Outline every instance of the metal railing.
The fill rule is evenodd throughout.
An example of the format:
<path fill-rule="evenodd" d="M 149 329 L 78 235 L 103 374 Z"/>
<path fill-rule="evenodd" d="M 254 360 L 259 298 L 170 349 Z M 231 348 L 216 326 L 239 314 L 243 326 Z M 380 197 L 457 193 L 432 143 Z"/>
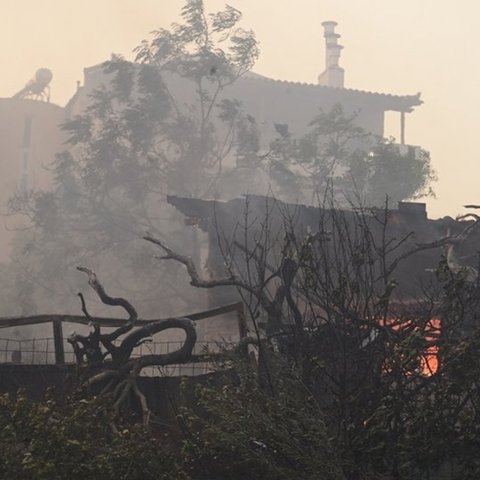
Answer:
<path fill-rule="evenodd" d="M 63 323 L 72 323 L 87 325 L 88 321 L 85 317 L 68 315 L 40 315 L 36 316 L 0 318 L 0 328 L 23 327 L 51 323 L 54 336 L 46 338 L 33 338 L 29 339 L 13 338 L 0 338 L 0 364 L 37 365 L 62 365 L 75 363 L 75 357 L 72 347 L 67 341 L 63 334 Z M 150 376 L 159 375 L 175 376 L 204 374 L 212 371 L 213 365 L 209 362 L 196 361 L 191 363 L 175 365 L 164 367 L 146 367 L 141 374 Z M 215 317 L 229 313 L 235 313 L 240 338 L 246 337 L 246 326 L 242 302 L 240 302 L 213 309 L 181 316 L 197 321 Z M 168 353 L 178 349 L 183 345 L 183 341 L 169 341 L 155 342 L 145 342 L 133 350 L 132 357 L 138 357 L 143 355 Z M 209 341 L 196 343 L 193 354 L 197 356 L 206 353 L 214 353 L 231 345 L 227 342 L 218 342 Z M 117 327 L 124 324 L 126 320 L 111 318 L 93 318 L 103 327 Z M 163 319 L 154 319 L 148 320 L 138 319 L 135 326 L 141 326 Z"/>
<path fill-rule="evenodd" d="M 54 337 L 48 338 L 18 339 L 0 338 L 0 364 L 31 365 L 55 365 L 56 361 Z M 189 376 L 210 373 L 213 369 L 210 361 L 184 364 L 179 364 L 162 367 L 147 367 L 142 371 L 142 375 L 152 376 L 156 375 L 169 376 Z M 145 343 L 135 348 L 132 354 L 132 358 L 140 357 L 144 355 L 169 353 L 178 349 L 183 345 L 183 341 L 162 341 Z M 214 353 L 233 346 L 228 342 L 197 342 L 194 348 L 193 355 L 198 355 Z M 64 340 L 64 360 L 66 365 L 76 363 L 75 356 L 71 345 Z"/>

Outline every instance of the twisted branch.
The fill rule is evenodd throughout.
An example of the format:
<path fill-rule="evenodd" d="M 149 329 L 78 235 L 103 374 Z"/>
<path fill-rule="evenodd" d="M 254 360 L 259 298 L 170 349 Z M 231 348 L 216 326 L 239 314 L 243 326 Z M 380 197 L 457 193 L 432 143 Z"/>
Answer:
<path fill-rule="evenodd" d="M 147 366 L 162 366 L 187 362 L 191 360 L 197 337 L 194 323 L 189 318 L 170 318 L 158 321 L 154 321 L 134 330 L 132 330 L 138 317 L 136 310 L 126 299 L 112 297 L 106 293 L 104 288 L 93 271 L 86 267 L 78 266 L 78 270 L 87 274 L 89 284 L 95 291 L 102 302 L 107 305 L 120 306 L 128 313 L 129 317 L 125 324 L 108 334 L 102 334 L 100 324 L 89 314 L 83 294 L 79 293 L 83 313 L 93 327 L 93 331 L 88 336 L 84 336 L 73 333 L 68 340 L 73 346 L 78 364 L 82 364 L 86 360 L 87 365 L 94 368 L 94 374 L 83 384 L 88 387 L 101 387 L 101 395 L 112 393 L 113 399 L 113 408 L 118 411 L 128 398 L 131 393 L 138 398 L 142 409 L 144 423 L 149 423 L 150 413 L 145 396 L 139 389 L 136 380 L 142 369 Z M 182 346 L 178 350 L 164 354 L 145 355 L 138 358 L 131 358 L 134 348 L 149 340 L 151 336 L 166 330 L 174 328 L 182 329 L 185 333 L 185 340 Z M 113 341 L 126 334 L 119 345 L 114 345 Z M 111 361 L 105 363 L 105 356 L 111 354 Z M 106 351 L 102 352 L 102 346 Z"/>

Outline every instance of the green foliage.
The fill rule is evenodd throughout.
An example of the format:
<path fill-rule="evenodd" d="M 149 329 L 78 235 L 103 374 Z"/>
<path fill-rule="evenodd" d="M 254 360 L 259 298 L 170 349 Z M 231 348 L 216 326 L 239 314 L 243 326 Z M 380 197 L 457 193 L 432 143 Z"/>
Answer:
<path fill-rule="evenodd" d="M 264 384 L 257 376 L 255 369 L 243 360 L 236 358 L 230 365 L 230 369 L 222 378 L 221 384 L 202 386 L 197 389 L 197 398 L 200 414 L 187 413 L 182 417 L 190 434 L 185 441 L 186 465 L 201 472 L 193 476 L 199 480 L 244 479 L 259 479 L 286 480 L 291 478 L 337 480 L 344 479 L 340 463 L 330 443 L 322 413 L 305 387 L 295 374 L 295 369 L 284 363 L 284 359 L 274 356 L 278 364 L 270 370 L 270 380 Z"/>
<path fill-rule="evenodd" d="M 436 178 L 431 166 L 428 152 L 418 148 L 410 148 L 405 154 L 390 140 L 375 138 L 355 124 L 356 117 L 345 113 L 341 105 L 337 104 L 330 111 L 322 112 L 310 122 L 310 129 L 306 134 L 296 138 L 289 133 L 287 126 L 276 125 L 278 137 L 272 144 L 269 167 L 270 174 L 280 187 L 280 196 L 284 195 L 293 200 L 304 200 L 311 201 L 318 195 L 322 197 L 331 186 L 353 203 L 379 206 L 383 204 L 387 195 L 393 202 L 432 194 L 431 184 Z M 304 196 L 307 191 L 310 198 Z"/>
<path fill-rule="evenodd" d="M 480 374 L 480 331 L 477 321 L 480 300 L 478 287 L 466 284 L 461 275 L 455 275 L 447 270 L 443 261 L 439 267 L 438 274 L 443 289 L 434 300 L 435 308 L 433 312 L 426 309 L 408 317 L 408 321 L 391 332 L 389 340 L 382 344 L 384 360 L 383 367 L 373 384 L 365 385 L 368 390 L 366 395 L 356 395 L 348 399 L 349 409 L 354 410 L 355 421 L 351 426 L 348 438 L 348 449 L 342 439 L 339 445 L 353 461 L 347 465 L 347 469 L 380 474 L 388 478 L 415 479 L 446 478 L 454 480 L 479 478 L 480 470 L 477 453 L 479 447 L 478 436 L 480 430 L 478 378 Z M 419 368 L 428 344 L 438 347 L 437 358 L 438 364 L 432 372 Z M 436 335 L 425 333 L 421 326 L 423 314 L 430 317 L 437 315 L 441 320 L 441 329 Z M 327 413 L 329 420 L 339 417 Z"/>
<path fill-rule="evenodd" d="M 21 396 L 14 400 L 3 396 L 0 403 L 0 477 L 15 478 L 155 478 L 194 480 L 245 479 L 272 479 L 425 480 L 449 471 L 447 478 L 473 480 L 480 476 L 478 457 L 480 424 L 478 379 L 480 375 L 480 331 L 477 320 L 480 303 L 478 285 L 466 284 L 464 278 L 449 271 L 444 260 L 437 271 L 439 283 L 428 302 L 396 317 L 390 308 L 398 285 L 391 279 L 377 286 L 364 282 L 358 289 L 353 283 L 364 278 L 374 278 L 380 248 L 368 250 L 369 235 L 365 236 L 363 245 L 353 234 L 344 242 L 337 240 L 335 262 L 323 250 L 323 271 L 314 270 L 320 249 L 313 246 L 324 237 L 309 237 L 297 252 L 288 251 L 288 260 L 300 259 L 308 273 L 308 296 L 324 319 L 316 326 L 309 324 L 295 333 L 261 339 L 257 360 L 227 354 L 212 382 L 197 388 L 189 404 L 178 417 L 178 430 L 166 429 L 154 420 L 149 430 L 112 415 L 109 403 L 83 396 L 69 396 L 61 404 L 50 400 L 33 404 Z M 437 347 L 438 368 L 428 373 L 421 365 L 432 346 Z M 427 327 L 431 318 L 441 318 L 442 328 L 434 334 Z M 355 245 L 353 258 L 347 255 L 347 245 Z M 337 231 L 339 235 L 339 214 L 334 212 Z M 369 318 L 383 318 L 373 325 Z"/>
<path fill-rule="evenodd" d="M 137 60 L 158 65 L 165 69 L 180 73 L 180 75 L 199 83 L 207 79 L 225 86 L 233 81 L 252 67 L 258 56 L 258 48 L 253 32 L 240 28 L 238 24 L 242 13 L 228 4 L 223 11 L 207 15 L 205 11 L 203 0 L 187 0 L 181 14 L 184 24 L 173 24 L 171 30 L 161 29 L 155 32 L 152 42 L 145 41 L 136 49 L 137 55 Z"/>
<path fill-rule="evenodd" d="M 75 479 L 96 478 L 117 480 L 122 478 L 135 479 L 162 479 L 185 478 L 177 469 L 173 454 L 162 435 L 155 436 L 152 432 L 114 417 L 110 412 L 108 403 L 103 400 L 94 399 L 68 398 L 61 405 L 51 399 L 40 403 L 31 402 L 21 395 L 13 399 L 4 394 L 0 399 L 0 478 L 31 479 Z"/>
<path fill-rule="evenodd" d="M 182 271 L 174 265 L 144 261 L 146 248 L 140 236 L 147 231 L 162 237 L 167 230 L 183 250 L 198 254 L 200 247 L 199 235 L 187 236 L 183 231 L 183 218 L 166 205 L 166 195 L 172 194 L 191 197 L 215 197 L 237 183 L 224 163 L 226 158 L 237 158 L 239 164 L 246 164 L 258 149 L 258 136 L 254 120 L 247 116 L 238 101 L 228 99 L 225 88 L 251 68 L 259 53 L 254 34 L 239 27 L 240 11 L 228 6 L 222 11 L 208 16 L 202 0 L 188 0 L 182 10 L 182 23 L 172 25 L 170 29 L 155 32 L 152 39 L 142 43 L 137 50 L 137 63 L 128 62 L 116 55 L 104 65 L 104 85 L 93 92 L 88 106 L 82 114 L 72 118 L 62 126 L 68 140 L 67 150 L 59 155 L 51 166 L 54 182 L 51 190 L 30 192 L 11 200 L 11 211 L 26 214 L 33 227 L 29 233 L 22 232 L 17 235 L 30 237 L 29 250 L 15 252 L 15 262 L 29 265 L 32 287 L 31 304 L 42 310 L 72 310 L 78 284 L 72 266 L 86 263 L 111 273 L 110 284 L 114 284 L 140 306 L 141 315 L 154 316 L 161 307 L 163 316 L 181 308 L 189 310 L 198 302 L 198 295 L 178 273 Z M 161 296 L 158 292 L 160 282 L 165 291 Z M 60 271 L 65 274 L 61 280 L 57 277 Z"/>
<path fill-rule="evenodd" d="M 374 148 L 371 155 L 364 158 L 365 166 L 367 170 L 367 179 L 366 184 L 367 196 L 372 204 L 380 205 L 387 193 L 392 200 L 414 199 L 423 196 L 432 194 L 431 183 L 437 179 L 431 166 L 429 152 L 419 148 L 409 148 L 406 154 L 399 151 L 399 147 L 391 141 L 381 141 Z M 353 170 L 350 175 L 352 179 L 356 179 Z"/>
<path fill-rule="evenodd" d="M 88 478 L 119 479 L 220 480 L 225 478 L 286 480 L 291 478 L 306 479 L 344 480 L 339 461 L 331 446 L 322 415 L 314 401 L 290 367 L 278 365 L 282 372 L 267 387 L 260 382 L 253 368 L 234 355 L 228 360 L 229 371 L 216 378 L 215 384 L 208 384 L 196 388 L 192 400 L 193 407 L 183 408 L 179 417 L 179 429 L 165 428 L 155 421 L 147 428 L 112 413 L 109 398 L 90 398 L 84 393 L 66 397 L 60 403 L 52 399 L 36 402 L 29 401 L 22 394 L 12 397 L 5 395 L 0 398 L 0 477 L 22 479 L 81 479 Z"/>

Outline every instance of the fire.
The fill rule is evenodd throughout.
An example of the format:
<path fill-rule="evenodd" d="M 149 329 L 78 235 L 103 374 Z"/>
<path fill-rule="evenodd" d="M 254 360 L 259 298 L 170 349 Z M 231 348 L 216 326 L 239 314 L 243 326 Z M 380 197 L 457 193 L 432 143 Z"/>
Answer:
<path fill-rule="evenodd" d="M 438 358 L 438 347 L 435 341 L 439 336 L 441 329 L 441 321 L 437 318 L 432 318 L 426 325 L 424 331 L 419 333 L 419 327 L 414 327 L 413 331 L 421 334 L 427 345 L 426 350 L 420 354 L 420 363 L 419 367 L 422 374 L 426 376 L 433 376 L 438 370 L 439 365 Z M 394 330 L 399 331 L 406 329 L 412 329 L 412 324 L 411 320 L 388 319 L 384 323 Z M 386 372 L 392 369 L 387 363 L 384 367 Z M 405 374 L 409 375 L 416 373 L 412 371 Z"/>
<path fill-rule="evenodd" d="M 438 318 L 433 318 L 428 322 L 427 327 L 425 332 L 426 334 L 425 338 L 429 345 L 421 359 L 421 365 L 424 375 L 429 376 L 433 375 L 437 372 L 438 368 L 438 345 L 432 344 L 438 336 L 441 330 L 441 322 Z"/>

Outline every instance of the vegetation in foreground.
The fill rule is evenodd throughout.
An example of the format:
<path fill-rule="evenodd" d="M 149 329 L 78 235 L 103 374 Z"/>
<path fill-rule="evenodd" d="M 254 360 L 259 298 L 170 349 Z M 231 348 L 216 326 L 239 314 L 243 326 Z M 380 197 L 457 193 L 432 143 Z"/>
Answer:
<path fill-rule="evenodd" d="M 94 396 L 85 385 L 60 402 L 49 400 L 34 404 L 20 395 L 2 397 L 0 423 L 0 472 L 3 478 L 66 478 L 277 479 L 327 479 L 366 480 L 427 479 L 447 471 L 450 479 L 477 479 L 480 474 L 478 455 L 480 425 L 478 376 L 480 372 L 479 285 L 475 270 L 454 260 L 454 249 L 473 234 L 480 221 L 474 214 L 438 241 L 409 249 L 408 239 L 389 236 L 388 211 L 374 215 L 359 210 L 347 213 L 333 209 L 318 210 L 325 234 L 299 236 L 290 222 L 282 223 L 286 235 L 271 235 L 274 224 L 261 225 L 263 235 L 256 235 L 256 255 L 243 245 L 244 260 L 237 256 L 236 266 L 249 264 L 249 268 L 238 268 L 225 278 L 200 281 L 195 270 L 188 270 L 199 287 L 235 286 L 244 298 L 251 319 L 250 332 L 236 352 L 225 352 L 216 357 L 219 370 L 211 384 L 196 387 L 185 405 L 177 405 L 177 419 L 169 424 L 153 412 L 148 423 L 139 421 L 146 414 L 137 403 L 143 397 L 132 390 L 122 400 L 131 400 L 134 410 L 116 406 L 115 392 L 103 387 L 103 395 Z M 423 285 L 424 298 L 398 305 L 402 286 L 394 273 L 403 260 L 437 247 L 447 246 L 447 255 L 442 259 L 428 289 Z M 86 363 L 85 369 L 108 368 L 110 381 L 116 367 L 113 353 L 113 364 Z M 379 223 L 385 235 L 373 235 L 369 228 Z M 171 250 L 168 259 L 189 260 Z M 126 376 L 140 373 L 133 367 Z"/>

